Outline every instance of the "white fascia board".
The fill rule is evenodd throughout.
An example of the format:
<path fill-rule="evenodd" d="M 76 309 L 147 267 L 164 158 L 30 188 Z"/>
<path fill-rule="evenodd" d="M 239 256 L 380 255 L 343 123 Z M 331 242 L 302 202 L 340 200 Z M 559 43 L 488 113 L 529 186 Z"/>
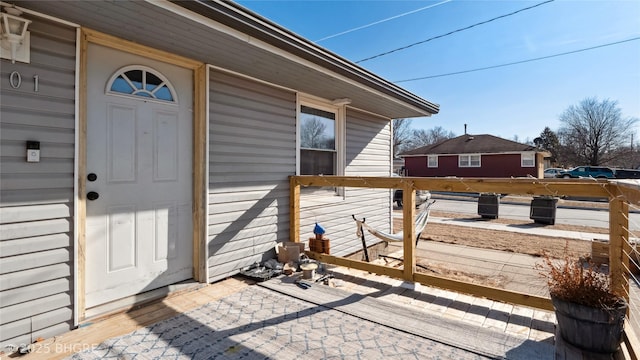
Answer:
<path fill-rule="evenodd" d="M 359 88 L 373 94 L 384 97 L 391 101 L 407 108 L 410 108 L 426 117 L 431 116 L 432 114 L 414 106 L 390 96 L 382 92 L 373 89 L 360 83 L 322 67 L 312 62 L 294 55 L 288 52 L 249 35 L 184 8 L 166 0 L 143 0 L 153 5 L 193 21 L 217 31 L 227 34 L 247 43 L 282 57 L 296 62 L 329 76 Z M 273 29 L 283 34 L 279 29 L 271 27 Z M 339 60 L 332 56 L 337 61 Z"/>
<path fill-rule="evenodd" d="M 283 37 L 289 39 L 288 43 L 303 51 L 312 55 L 319 54 L 329 59 L 344 69 L 362 78 L 369 77 L 371 81 L 378 82 L 382 86 L 388 87 L 391 91 L 395 91 L 415 100 L 420 101 L 428 101 L 399 86 L 394 84 L 374 73 L 367 70 L 336 54 L 331 52 L 300 36 L 268 21 L 264 21 L 259 17 L 255 17 L 250 14 L 244 13 L 245 16 L 250 17 L 254 21 L 264 27 L 279 34 Z M 211 0 L 222 6 L 226 7 L 231 11 L 240 12 L 241 10 L 227 2 L 219 0 Z M 309 51 L 307 47 L 314 47 L 315 51 Z"/>

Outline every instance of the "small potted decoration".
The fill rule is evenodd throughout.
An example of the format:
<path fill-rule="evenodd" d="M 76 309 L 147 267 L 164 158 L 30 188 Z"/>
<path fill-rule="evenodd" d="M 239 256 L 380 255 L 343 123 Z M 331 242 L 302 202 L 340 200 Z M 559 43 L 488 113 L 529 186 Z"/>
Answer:
<path fill-rule="evenodd" d="M 627 310 L 628 304 L 623 296 L 614 292 L 610 283 L 610 277 L 597 265 L 590 259 L 576 259 L 569 256 L 567 246 L 562 259 L 555 259 L 546 254 L 543 263 L 537 267 L 548 281 L 549 291 L 555 310 L 558 329 L 563 339 L 570 344 L 582 350 L 599 353 L 613 353 L 618 349 L 622 340 L 624 321 Z"/>

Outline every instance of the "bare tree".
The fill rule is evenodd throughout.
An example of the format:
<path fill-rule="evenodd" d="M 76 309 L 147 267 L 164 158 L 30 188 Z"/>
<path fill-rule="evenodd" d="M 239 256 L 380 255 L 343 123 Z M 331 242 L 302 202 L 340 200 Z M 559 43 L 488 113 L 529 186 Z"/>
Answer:
<path fill-rule="evenodd" d="M 427 130 L 423 129 L 410 129 L 411 119 L 394 119 L 393 124 L 394 156 L 405 151 L 436 143 L 456 136 L 453 132 L 445 130 L 445 129 L 439 126 Z"/>
<path fill-rule="evenodd" d="M 392 123 L 393 129 L 393 142 L 394 156 L 403 151 L 407 150 L 407 146 L 411 140 L 412 132 L 410 127 L 412 120 L 404 118 L 402 119 L 394 119 Z"/>
<path fill-rule="evenodd" d="M 434 144 L 444 140 L 452 138 L 456 136 L 453 132 L 445 130 L 444 128 L 438 126 L 431 129 L 427 130 L 422 129 L 413 131 L 413 135 L 411 141 L 411 148 L 417 148 L 423 146 Z"/>
<path fill-rule="evenodd" d="M 621 111 L 616 102 L 606 99 L 600 102 L 596 97 L 583 99 L 578 105 L 572 105 L 560 115 L 561 127 L 558 132 L 561 142 L 570 152 L 576 155 L 576 161 L 591 165 L 599 165 L 614 161 L 620 154 L 618 150 L 629 144 L 632 127 L 639 120 L 631 117 L 623 118 Z"/>
<path fill-rule="evenodd" d="M 321 120 L 314 118 L 306 120 L 302 123 L 300 131 L 301 137 L 301 147 L 306 148 L 317 149 L 332 148 L 331 144 L 327 144 L 327 141 L 331 141 L 325 136 L 325 132 L 327 127 Z"/>

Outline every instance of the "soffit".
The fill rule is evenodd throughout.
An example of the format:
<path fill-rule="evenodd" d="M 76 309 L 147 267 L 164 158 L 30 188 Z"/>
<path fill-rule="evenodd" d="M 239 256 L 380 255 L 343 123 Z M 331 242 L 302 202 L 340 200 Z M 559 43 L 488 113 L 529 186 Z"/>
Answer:
<path fill-rule="evenodd" d="M 71 22 L 127 40 L 183 56 L 291 89 L 327 99 L 350 98 L 354 107 L 392 118 L 428 116 L 438 111 L 438 106 L 416 96 L 350 63 L 346 66 L 338 56 L 318 48 L 281 28 L 270 29 L 250 22 L 255 14 L 243 12 L 238 6 L 213 2 L 159 2 L 164 8 L 145 1 L 15 1 L 16 5 Z M 185 13 L 194 18 L 187 18 L 170 11 L 166 7 Z M 211 28 L 212 18 L 217 24 L 217 28 Z M 201 15 L 189 12 L 186 8 L 198 11 Z M 235 19 L 239 14 L 248 18 Z M 231 9 L 224 13 L 225 5 Z"/>

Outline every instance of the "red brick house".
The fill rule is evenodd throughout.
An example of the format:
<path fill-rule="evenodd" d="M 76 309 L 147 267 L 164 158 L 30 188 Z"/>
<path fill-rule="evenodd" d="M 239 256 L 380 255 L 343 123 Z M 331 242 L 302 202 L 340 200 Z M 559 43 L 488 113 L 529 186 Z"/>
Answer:
<path fill-rule="evenodd" d="M 443 177 L 447 176 L 466 177 L 532 177 L 543 178 L 544 157 L 550 155 L 546 152 L 532 146 L 486 134 L 478 135 L 465 134 L 460 136 L 442 141 L 438 143 L 403 152 L 399 155 L 404 159 L 405 175 L 409 176 L 430 177 Z"/>

